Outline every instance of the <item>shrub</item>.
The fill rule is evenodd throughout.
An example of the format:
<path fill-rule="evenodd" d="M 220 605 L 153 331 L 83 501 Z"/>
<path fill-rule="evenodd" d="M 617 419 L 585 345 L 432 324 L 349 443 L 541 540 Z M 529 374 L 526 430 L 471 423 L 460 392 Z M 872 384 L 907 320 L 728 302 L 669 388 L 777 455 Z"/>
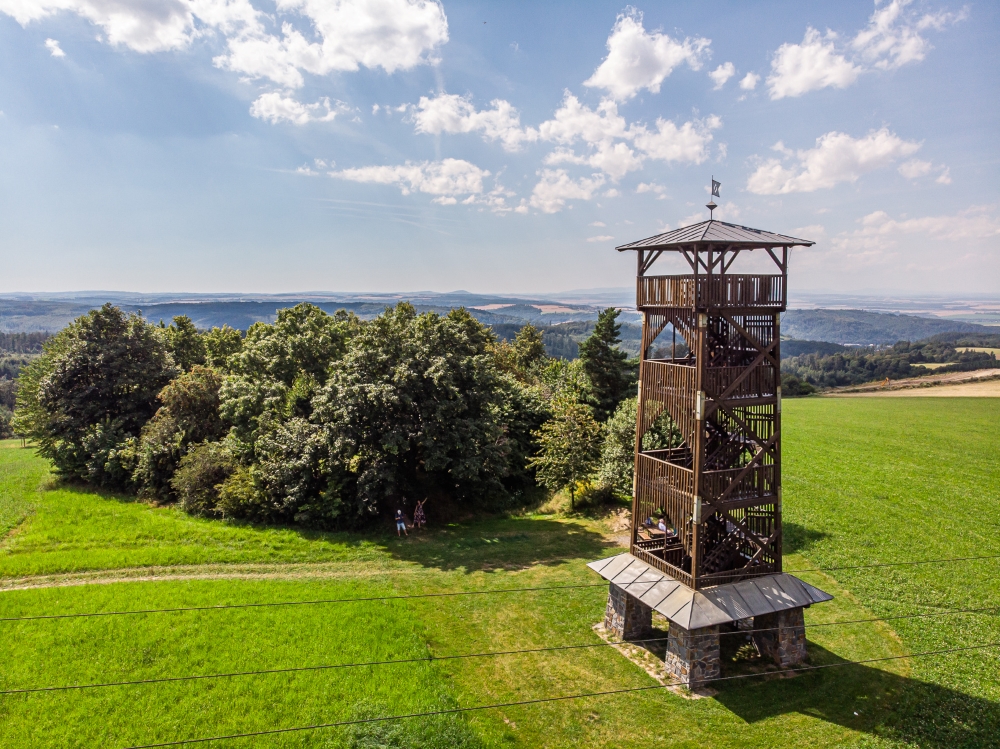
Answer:
<path fill-rule="evenodd" d="M 193 515 L 204 516 L 218 516 L 223 514 L 219 507 L 219 498 L 221 486 L 236 472 L 237 465 L 230 450 L 226 444 L 218 442 L 206 442 L 194 446 L 181 458 L 180 463 L 170 482 L 183 510 Z"/>
<path fill-rule="evenodd" d="M 226 428 L 219 415 L 219 394 L 222 378 L 215 370 L 199 365 L 194 365 L 191 369 L 170 382 L 157 396 L 162 405 L 150 421 L 143 427 L 138 448 L 137 466 L 132 478 L 142 495 L 165 501 L 176 498 L 169 483 L 188 446 L 195 443 L 221 439 Z"/>
<path fill-rule="evenodd" d="M 794 397 L 811 395 L 816 392 L 816 387 L 807 382 L 804 382 L 793 376 L 782 376 L 782 396 Z"/>

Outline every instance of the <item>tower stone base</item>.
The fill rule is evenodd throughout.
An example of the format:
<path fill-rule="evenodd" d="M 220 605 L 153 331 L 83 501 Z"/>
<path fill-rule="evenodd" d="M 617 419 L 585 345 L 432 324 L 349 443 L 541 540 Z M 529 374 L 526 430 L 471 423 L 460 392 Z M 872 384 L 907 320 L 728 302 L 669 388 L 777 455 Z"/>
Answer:
<path fill-rule="evenodd" d="M 779 666 L 786 668 L 802 663 L 806 657 L 806 641 L 803 608 L 799 607 L 771 614 L 754 616 L 753 637 L 763 657 L 773 659 Z"/>
<path fill-rule="evenodd" d="M 670 622 L 665 659 L 666 672 L 671 680 L 689 688 L 694 688 L 720 676 L 721 670 L 719 632 L 719 625 L 689 630 Z"/>
<path fill-rule="evenodd" d="M 652 630 L 652 608 L 627 593 L 625 589 L 613 583 L 610 583 L 608 600 L 604 622 L 606 630 L 623 640 L 634 640 L 649 636 Z"/>

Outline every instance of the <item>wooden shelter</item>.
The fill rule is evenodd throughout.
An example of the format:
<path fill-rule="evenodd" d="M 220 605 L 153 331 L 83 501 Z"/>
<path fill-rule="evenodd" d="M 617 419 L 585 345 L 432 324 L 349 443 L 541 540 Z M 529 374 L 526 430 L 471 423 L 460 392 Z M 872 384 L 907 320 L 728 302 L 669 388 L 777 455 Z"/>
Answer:
<path fill-rule="evenodd" d="M 775 656 L 779 662 L 795 662 L 806 655 L 802 608 L 831 597 L 782 572 L 781 469 L 780 313 L 786 309 L 789 248 L 814 244 L 807 240 L 710 220 L 617 247 L 617 251 L 637 253 L 636 306 L 643 318 L 630 552 L 590 566 L 612 583 L 606 623 L 625 639 L 645 630 L 652 609 L 670 618 L 677 673 L 693 684 L 718 675 L 718 626 L 758 617 L 778 617 L 791 628 L 792 655 Z M 752 252 L 770 262 L 777 272 L 747 275 L 730 272 L 738 258 Z M 691 273 L 656 276 L 649 271 L 667 252 L 687 263 Z M 715 639 L 715 664 L 696 669 L 692 664 L 713 661 L 700 648 L 691 649 L 691 632 Z M 646 435 L 670 433 L 670 445 L 649 446 Z M 712 616 L 698 611 L 709 600 L 736 601 L 732 606 L 714 606 Z M 669 329 L 669 342 L 658 340 Z"/>

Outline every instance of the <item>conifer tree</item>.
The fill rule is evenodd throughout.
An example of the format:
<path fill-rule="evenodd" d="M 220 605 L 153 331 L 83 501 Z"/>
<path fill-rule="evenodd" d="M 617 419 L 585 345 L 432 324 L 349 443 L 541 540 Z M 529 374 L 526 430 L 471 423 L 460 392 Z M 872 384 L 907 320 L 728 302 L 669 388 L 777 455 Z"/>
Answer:
<path fill-rule="evenodd" d="M 617 321 L 620 312 L 613 308 L 608 308 L 600 313 L 593 333 L 579 346 L 580 357 L 591 383 L 595 418 L 600 422 L 606 421 L 624 398 L 634 394 L 635 380 L 633 367 L 628 364 L 626 352 L 616 348 L 620 342 L 620 325 Z"/>

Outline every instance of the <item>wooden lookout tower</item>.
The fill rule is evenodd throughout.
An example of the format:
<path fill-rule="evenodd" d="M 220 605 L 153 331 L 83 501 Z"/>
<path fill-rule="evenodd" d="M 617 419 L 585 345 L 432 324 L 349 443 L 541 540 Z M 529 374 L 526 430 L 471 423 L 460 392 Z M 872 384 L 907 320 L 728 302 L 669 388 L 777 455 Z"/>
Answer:
<path fill-rule="evenodd" d="M 605 626 L 624 640 L 645 637 L 651 625 L 651 611 L 660 611 L 670 622 L 666 661 L 671 677 L 692 687 L 719 675 L 719 627 L 753 627 L 758 648 L 785 667 L 805 658 L 804 607 L 832 597 L 782 571 L 781 467 L 780 313 L 786 309 L 789 249 L 813 242 L 709 219 L 703 222 L 617 247 L 617 251 L 637 253 L 636 305 L 643 318 L 630 552 L 592 563 L 591 567 L 611 583 Z M 679 275 L 651 275 L 650 270 L 662 257 L 690 271 Z M 731 272 L 739 259 L 771 266 L 771 272 L 750 274 Z"/>

